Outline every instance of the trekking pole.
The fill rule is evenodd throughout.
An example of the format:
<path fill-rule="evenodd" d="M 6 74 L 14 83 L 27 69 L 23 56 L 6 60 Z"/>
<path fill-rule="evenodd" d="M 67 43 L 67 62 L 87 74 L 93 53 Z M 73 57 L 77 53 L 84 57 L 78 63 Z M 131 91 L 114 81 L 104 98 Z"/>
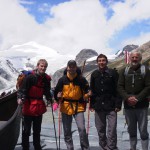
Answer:
<path fill-rule="evenodd" d="M 87 118 L 88 116 L 87 125 L 87 131 L 86 129 L 87 136 L 89 134 L 90 122 L 90 99 L 89 97 L 88 109 L 88 113 L 87 116 L 88 114 Z"/>
<path fill-rule="evenodd" d="M 22 134 L 23 136 L 24 126 L 24 116 L 22 114 Z"/>
<path fill-rule="evenodd" d="M 24 132 L 24 117 L 22 113 L 22 106 L 21 106 L 21 128 L 22 128 L 21 133 L 22 135 L 21 136 L 23 140 L 23 132 Z M 24 144 L 21 142 L 21 145 Z M 22 140 L 21 140 L 22 141 Z"/>
<path fill-rule="evenodd" d="M 60 99 L 59 103 L 58 116 L 58 133 L 59 143 L 58 141 L 59 145 L 59 150 L 60 150 L 60 141 L 61 127 L 61 115 L 60 108 L 61 102 L 60 104 L 61 100 Z"/>
<path fill-rule="evenodd" d="M 22 112 L 22 110 L 23 106 L 21 104 L 20 107 L 21 111 L 20 109 L 21 122 L 21 139 L 22 137 L 21 142 L 21 146 L 22 144 L 23 135 L 24 129 L 24 116 Z"/>
<path fill-rule="evenodd" d="M 88 117 L 87 123 L 87 127 L 86 132 L 88 136 L 89 132 L 89 128 L 90 122 L 89 123 L 90 117 L 90 99 L 89 97 L 88 108 L 88 112 L 87 116 L 88 114 L 87 119 Z M 85 68 L 86 62 L 86 60 L 84 60 L 81 72 L 82 76 Z"/>
<path fill-rule="evenodd" d="M 81 71 L 82 76 L 85 68 L 86 60 L 84 60 L 83 65 Z"/>
<path fill-rule="evenodd" d="M 52 102 L 51 105 L 51 107 L 53 120 L 54 130 L 55 134 L 56 146 L 57 150 L 58 150 L 58 146 L 56 133 L 56 128 L 55 123 L 54 114 L 52 106 Z"/>

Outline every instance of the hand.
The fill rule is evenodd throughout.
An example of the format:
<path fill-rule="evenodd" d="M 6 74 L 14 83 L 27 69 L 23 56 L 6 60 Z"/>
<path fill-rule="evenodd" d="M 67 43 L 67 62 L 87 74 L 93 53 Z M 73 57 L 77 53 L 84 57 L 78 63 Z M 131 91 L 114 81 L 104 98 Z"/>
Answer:
<path fill-rule="evenodd" d="M 50 103 L 51 106 L 52 102 L 51 100 L 47 100 L 47 107 Z"/>
<path fill-rule="evenodd" d="M 88 95 L 89 97 L 92 96 L 92 92 L 93 91 L 89 90 Z"/>
<path fill-rule="evenodd" d="M 23 103 L 24 102 L 20 99 L 17 100 L 18 104 L 18 105 L 22 105 Z"/>
<path fill-rule="evenodd" d="M 62 92 L 58 92 L 57 97 L 59 99 L 61 99 L 62 95 Z"/>
<path fill-rule="evenodd" d="M 122 109 L 117 108 L 115 108 L 115 112 L 118 112 Z"/>
<path fill-rule="evenodd" d="M 91 112 L 94 112 L 95 110 L 93 108 L 89 108 Z"/>
<path fill-rule="evenodd" d="M 135 96 L 132 96 L 127 99 L 128 105 L 132 106 L 136 105 L 137 101 L 138 102 Z"/>
<path fill-rule="evenodd" d="M 57 110 L 59 105 L 58 104 L 57 102 L 54 102 L 52 106 L 53 111 L 56 111 Z"/>

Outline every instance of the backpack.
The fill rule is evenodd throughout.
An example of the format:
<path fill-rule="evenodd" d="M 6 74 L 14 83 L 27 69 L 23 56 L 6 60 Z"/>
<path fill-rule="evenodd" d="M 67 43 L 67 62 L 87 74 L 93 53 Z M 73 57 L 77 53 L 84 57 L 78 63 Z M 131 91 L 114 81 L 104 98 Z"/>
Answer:
<path fill-rule="evenodd" d="M 16 86 L 17 91 L 21 86 L 23 82 L 23 81 L 25 78 L 27 76 L 33 73 L 31 72 L 33 71 L 22 70 L 20 74 L 18 76 Z"/>
<path fill-rule="evenodd" d="M 146 73 L 146 69 L 145 65 L 141 65 L 141 67 L 140 68 L 142 77 L 144 78 L 144 77 Z M 126 77 L 128 74 L 128 72 L 130 68 L 130 66 L 126 66 L 124 74 Z"/>

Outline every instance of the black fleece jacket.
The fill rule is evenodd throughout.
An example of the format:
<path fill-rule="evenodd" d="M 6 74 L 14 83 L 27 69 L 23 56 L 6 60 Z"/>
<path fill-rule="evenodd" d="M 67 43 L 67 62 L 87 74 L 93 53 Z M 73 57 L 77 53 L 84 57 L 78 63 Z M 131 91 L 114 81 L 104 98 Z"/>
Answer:
<path fill-rule="evenodd" d="M 120 97 L 118 96 L 117 92 L 117 88 L 118 74 L 116 70 L 107 68 L 105 70 L 101 71 L 99 69 L 94 71 L 91 75 L 90 86 L 91 90 L 93 94 L 92 98 L 91 99 L 91 107 L 95 109 L 95 110 L 104 111 L 108 111 L 115 110 L 115 108 L 117 108 L 121 109 L 122 101 Z"/>

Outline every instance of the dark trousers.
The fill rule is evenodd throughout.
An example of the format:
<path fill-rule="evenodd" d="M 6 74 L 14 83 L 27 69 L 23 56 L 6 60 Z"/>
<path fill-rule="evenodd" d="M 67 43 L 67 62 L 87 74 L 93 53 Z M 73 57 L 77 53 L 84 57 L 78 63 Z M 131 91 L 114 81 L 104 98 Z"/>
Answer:
<path fill-rule="evenodd" d="M 137 129 L 138 127 L 139 131 L 141 139 L 142 148 L 140 149 L 144 150 L 148 150 L 149 140 L 149 135 L 147 125 L 148 127 L 148 108 L 142 108 L 140 109 L 125 109 L 125 115 L 128 127 L 128 131 L 130 139 L 130 143 L 131 149 L 136 150 L 137 140 Z"/>
<path fill-rule="evenodd" d="M 41 126 L 42 120 L 42 115 L 40 116 L 24 116 L 23 126 L 22 139 L 22 144 L 23 150 L 29 150 L 29 138 L 31 131 L 31 125 L 33 125 L 33 141 L 34 149 L 37 150 L 41 150 L 40 139 Z"/>
<path fill-rule="evenodd" d="M 99 137 L 99 144 L 102 150 L 117 150 L 117 133 L 116 129 L 117 125 L 117 113 L 114 111 L 95 111 L 95 124 Z M 108 126 L 107 124 L 108 122 Z M 106 130 L 107 127 L 107 131 Z M 105 133 L 107 132 L 107 134 Z"/>

